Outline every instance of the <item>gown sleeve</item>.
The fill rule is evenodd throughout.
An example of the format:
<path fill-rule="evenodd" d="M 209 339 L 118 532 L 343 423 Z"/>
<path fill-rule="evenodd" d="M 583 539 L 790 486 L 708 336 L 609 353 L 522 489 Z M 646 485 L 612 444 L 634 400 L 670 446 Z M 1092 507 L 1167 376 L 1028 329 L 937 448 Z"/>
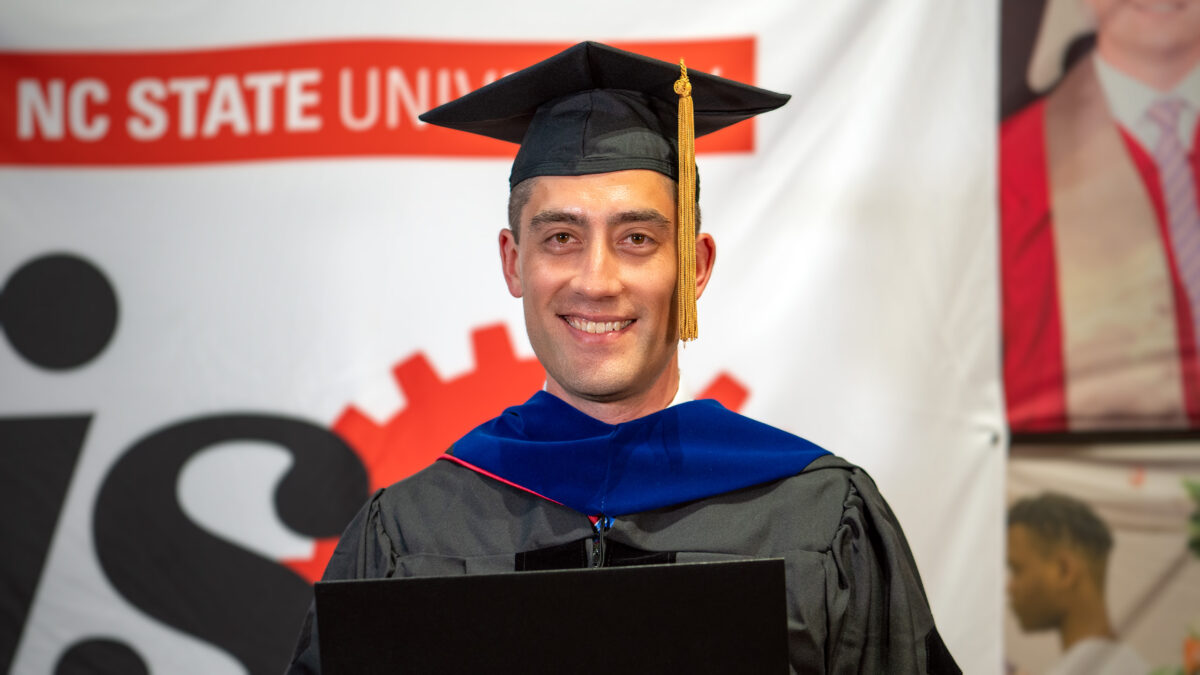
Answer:
<path fill-rule="evenodd" d="M 852 472 L 840 522 L 830 547 L 838 579 L 829 579 L 826 599 L 829 622 L 829 639 L 827 645 L 827 673 L 896 673 L 961 675 L 961 671 L 938 634 L 916 565 L 898 521 L 868 475 L 857 468 Z"/>
<path fill-rule="evenodd" d="M 384 490 L 378 490 L 346 528 L 322 576 L 322 581 L 363 578 L 381 578 L 393 576 L 395 567 L 395 551 L 392 540 L 384 528 L 380 516 L 381 512 L 380 503 Z M 292 659 L 286 671 L 286 675 L 320 675 L 321 669 L 315 603 L 311 603 L 303 623 Z"/>

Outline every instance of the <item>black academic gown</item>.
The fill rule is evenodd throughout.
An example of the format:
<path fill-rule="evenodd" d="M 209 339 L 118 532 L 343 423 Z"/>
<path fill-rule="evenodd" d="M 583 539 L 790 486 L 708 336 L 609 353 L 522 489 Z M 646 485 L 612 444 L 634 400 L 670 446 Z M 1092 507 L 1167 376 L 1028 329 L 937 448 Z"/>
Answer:
<path fill-rule="evenodd" d="M 698 500 L 600 521 L 598 527 L 584 514 L 449 461 L 439 461 L 415 475 L 375 494 L 346 530 L 326 570 L 325 580 L 495 573 L 520 570 L 622 564 L 713 561 L 776 557 L 786 560 L 789 659 L 793 673 L 960 673 L 937 633 L 917 569 L 897 520 L 865 471 L 828 454 L 813 461 L 800 474 Z M 311 607 L 288 673 L 320 673 L 316 621 Z"/>

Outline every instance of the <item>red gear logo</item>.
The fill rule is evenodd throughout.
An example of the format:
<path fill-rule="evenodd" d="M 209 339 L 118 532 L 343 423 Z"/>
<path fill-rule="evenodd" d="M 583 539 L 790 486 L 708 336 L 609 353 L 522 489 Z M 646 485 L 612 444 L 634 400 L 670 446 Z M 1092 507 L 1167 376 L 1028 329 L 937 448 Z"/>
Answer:
<path fill-rule="evenodd" d="M 415 473 L 432 463 L 458 439 L 505 408 L 524 401 L 544 385 L 545 371 L 535 358 L 523 359 L 516 357 L 506 326 L 499 324 L 476 329 L 471 335 L 476 369 L 450 381 L 442 380 L 422 353 L 413 354 L 393 368 L 393 375 L 407 402 L 405 407 L 380 426 L 355 407 L 348 406 L 332 427 L 361 458 L 369 479 L 369 489 L 373 492 Z M 747 389 L 726 373 L 721 373 L 701 393 L 698 398 L 714 398 L 730 410 L 739 411 L 748 396 Z M 310 582 L 319 579 L 337 542 L 337 537 L 319 540 L 312 558 L 286 560 L 282 563 Z"/>

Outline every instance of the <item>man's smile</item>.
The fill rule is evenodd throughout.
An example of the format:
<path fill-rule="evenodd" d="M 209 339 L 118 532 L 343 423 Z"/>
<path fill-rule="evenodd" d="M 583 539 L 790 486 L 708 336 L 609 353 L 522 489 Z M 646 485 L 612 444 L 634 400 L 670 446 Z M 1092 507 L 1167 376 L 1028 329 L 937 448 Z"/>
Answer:
<path fill-rule="evenodd" d="M 560 315 L 568 325 L 577 330 L 588 333 L 595 334 L 600 334 L 616 332 L 623 330 L 633 323 L 634 319 L 602 320 L 598 321 L 571 315 Z"/>

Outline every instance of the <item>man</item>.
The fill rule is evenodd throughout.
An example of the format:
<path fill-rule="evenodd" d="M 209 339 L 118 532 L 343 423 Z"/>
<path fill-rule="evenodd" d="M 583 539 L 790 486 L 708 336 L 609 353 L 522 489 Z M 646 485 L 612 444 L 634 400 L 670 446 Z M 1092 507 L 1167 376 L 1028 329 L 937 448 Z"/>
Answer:
<path fill-rule="evenodd" d="M 1086 22 L 1096 29 L 1096 51 L 1076 63 L 1052 92 L 1003 122 L 1000 161 L 1005 381 L 1010 423 L 1015 431 L 1046 431 L 1184 427 L 1200 425 L 1200 365 L 1196 360 L 1200 315 L 1200 218 L 1196 206 L 1200 160 L 1197 144 L 1197 112 L 1200 108 L 1200 1 L 1086 0 L 1048 0 L 1030 73 L 1035 85 L 1047 84 L 1054 71 L 1043 66 L 1060 63 L 1067 43 Z"/>
<path fill-rule="evenodd" d="M 798 437 L 729 412 L 713 401 L 679 402 L 678 340 L 696 337 L 695 300 L 710 282 L 716 250 L 712 236 L 698 233 L 692 134 L 704 134 L 783 105 L 788 97 L 593 43 L 584 43 L 425 114 L 425 121 L 521 143 L 510 178 L 510 227 L 498 236 L 503 274 L 511 295 L 522 299 L 529 340 L 547 373 L 545 391 L 472 431 L 430 468 L 375 495 L 345 533 L 326 571 L 325 579 L 436 575 L 718 560 L 740 557 L 783 557 L 787 564 L 789 656 L 795 672 L 959 672 L 935 629 L 915 564 L 895 518 L 865 473 Z M 291 670 L 314 673 L 320 666 L 314 619 L 310 612 Z"/>
<path fill-rule="evenodd" d="M 1109 620 L 1104 588 L 1108 557 L 1113 543 L 1109 529 L 1084 502 L 1060 494 L 1047 493 L 1019 500 L 1010 507 L 1008 518 L 1008 565 L 1010 572 L 1008 590 L 1013 611 L 1024 631 L 1058 630 L 1064 655 L 1051 675 L 1095 674 L 1100 675 L 1145 675 L 1151 668 L 1133 650 L 1117 641 Z"/>

